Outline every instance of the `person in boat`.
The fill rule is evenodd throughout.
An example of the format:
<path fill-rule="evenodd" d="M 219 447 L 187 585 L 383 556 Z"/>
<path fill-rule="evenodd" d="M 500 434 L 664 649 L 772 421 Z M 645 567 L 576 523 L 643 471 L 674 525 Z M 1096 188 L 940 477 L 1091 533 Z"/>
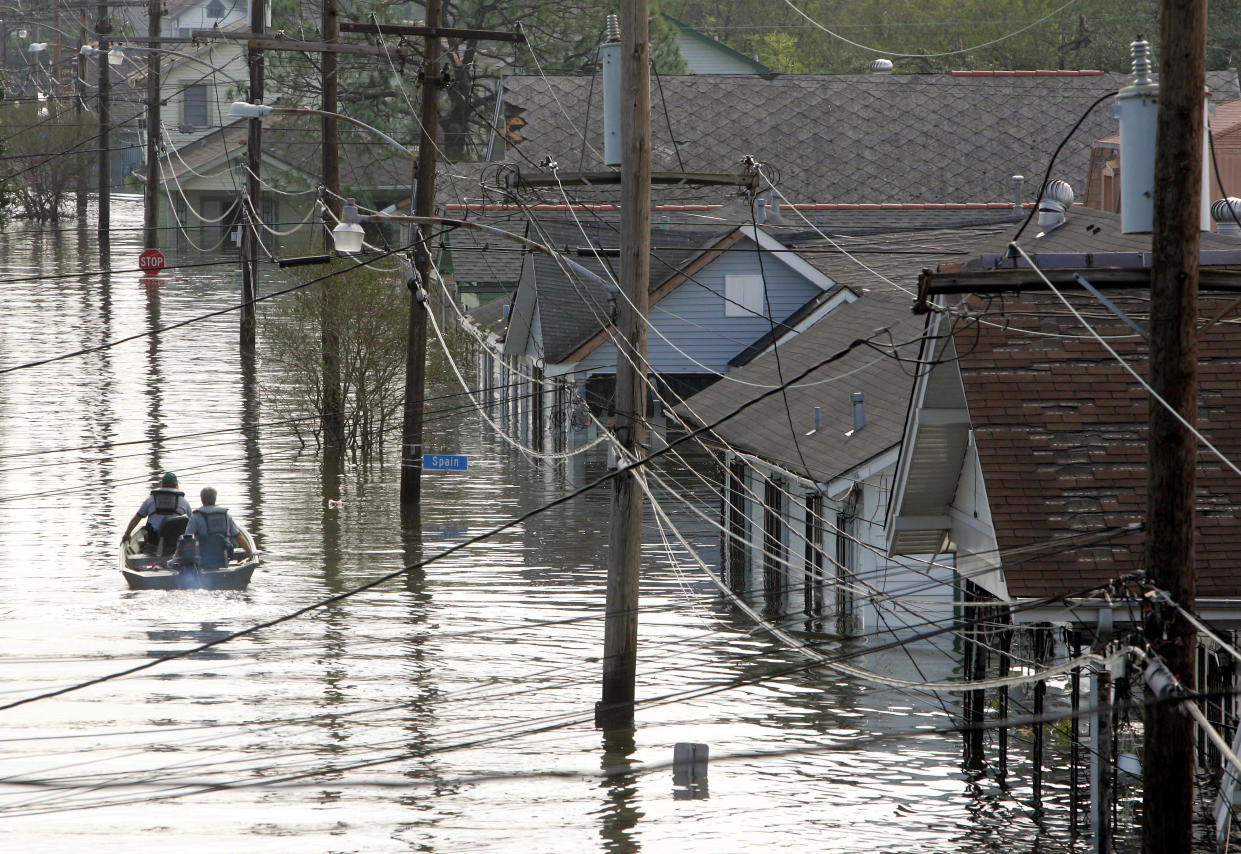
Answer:
<path fill-rule="evenodd" d="M 179 486 L 177 475 L 172 472 L 165 472 L 159 484 L 141 504 L 138 510 L 129 522 L 122 536 L 122 542 L 126 542 L 137 525 L 146 517 L 145 538 L 147 549 L 156 549 L 160 543 L 160 532 L 166 520 L 177 517 L 189 517 L 191 512 L 190 506 Z"/>
<path fill-rule="evenodd" d="M 202 506 L 194 510 L 184 534 L 194 537 L 198 545 L 198 563 L 205 568 L 218 568 L 226 565 L 230 558 L 231 547 L 235 546 L 244 551 L 247 547 L 241 536 L 241 531 L 229 513 L 227 509 L 216 505 L 218 494 L 215 488 L 208 486 L 200 491 Z"/>

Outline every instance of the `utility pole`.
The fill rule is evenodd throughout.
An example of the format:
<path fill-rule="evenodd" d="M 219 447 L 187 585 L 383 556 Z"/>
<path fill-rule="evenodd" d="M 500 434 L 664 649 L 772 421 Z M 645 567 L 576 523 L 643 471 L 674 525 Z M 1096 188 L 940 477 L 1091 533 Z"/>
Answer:
<path fill-rule="evenodd" d="M 324 391 L 322 427 L 328 457 L 341 453 L 344 442 L 344 417 L 340 370 L 339 337 L 336 326 L 336 308 L 332 280 L 325 280 L 321 285 L 322 314 L 321 345 Z M 321 118 L 322 140 L 322 179 L 325 190 L 325 231 L 329 232 L 341 215 L 338 137 L 338 120 L 334 114 L 338 109 L 338 64 L 336 52 L 321 53 L 321 109 L 325 112 Z M 324 43 L 337 44 L 339 37 L 339 20 L 336 0 L 322 0 L 321 29 Z M 325 232 L 325 243 L 331 240 Z"/>
<path fill-rule="evenodd" d="M 75 58 L 74 85 L 74 115 L 80 122 L 85 111 L 85 87 L 89 64 L 87 57 L 83 55 L 80 50 L 83 45 L 89 42 L 89 34 L 87 11 L 83 7 L 77 11 L 79 33 L 78 42 L 79 50 Z M 81 228 L 86 221 L 88 205 L 89 173 L 89 158 L 83 153 L 76 171 L 75 190 L 75 204 L 77 220 Z M 2 44 L 6 34 L 3 27 L 3 22 L 0 22 L 0 56 L 4 56 Z M 0 67 L 5 66 L 4 62 L 0 59 Z"/>
<path fill-rule="evenodd" d="M 98 116 L 99 128 L 97 233 L 101 247 L 108 246 L 110 234 L 110 193 L 111 183 L 110 160 L 110 72 L 107 36 L 112 30 L 107 3 L 97 5 L 96 32 L 99 44 L 98 65 Z"/>
<path fill-rule="evenodd" d="M 432 226 L 418 223 L 414 228 L 414 278 L 411 289 L 402 444 L 400 501 L 414 520 L 420 519 L 423 436 L 423 407 L 425 395 L 426 315 L 430 278 Z M 441 79 L 439 63 L 440 39 L 439 35 L 426 35 L 424 39 L 424 54 L 422 70 L 422 100 L 420 114 L 420 131 L 414 204 L 416 216 L 434 216 L 436 151 L 438 132 L 439 90 Z M 442 0 L 427 0 L 425 25 L 432 30 L 442 25 Z"/>
<path fill-rule="evenodd" d="M 622 466 L 646 455 L 646 417 L 647 313 L 649 300 L 651 156 L 648 9 L 647 0 L 625 0 L 621 6 L 621 180 L 620 287 L 623 295 L 617 301 L 617 319 L 621 339 L 618 343 L 615 431 L 620 447 L 617 463 Z M 634 715 L 639 576 L 641 556 L 643 500 L 639 479 L 645 475 L 638 468 L 615 477 L 610 524 L 608 574 L 606 596 L 602 699 L 596 707 L 596 725 L 608 729 L 632 728 Z"/>
<path fill-rule="evenodd" d="M 240 341 L 243 349 L 253 348 L 256 340 L 256 323 L 254 302 L 257 296 L 258 260 L 259 255 L 258 233 L 261 208 L 261 187 L 260 183 L 262 118 L 249 119 L 247 139 L 247 167 L 245 201 L 241 216 L 242 286 L 242 299 Z M 249 75 L 249 102 L 256 104 L 263 104 L 264 76 L 264 58 L 262 48 L 251 42 L 247 47 Z M 265 26 L 267 0 L 250 0 L 250 26 L 254 33 L 263 34 Z"/>
<path fill-rule="evenodd" d="M 153 46 L 147 53 L 147 73 L 146 90 L 147 100 L 146 123 L 146 182 L 144 190 L 144 248 L 156 248 L 158 241 L 158 217 L 159 195 L 161 182 L 158 143 L 161 137 L 160 73 L 160 54 Z M 148 34 L 154 46 L 160 36 L 163 0 L 150 0 L 148 8 Z"/>
<path fill-rule="evenodd" d="M 1162 0 L 1161 49 L 1154 187 L 1150 320 L 1150 381 L 1153 391 L 1190 424 L 1196 423 L 1197 385 L 1196 353 L 1205 81 L 1206 0 Z M 1194 551 L 1196 440 L 1188 428 L 1152 397 L 1149 406 L 1149 467 L 1145 567 L 1152 584 L 1168 592 L 1173 600 L 1187 610 L 1196 607 Z M 1148 854 L 1191 851 L 1194 808 L 1194 722 L 1173 703 L 1153 702 L 1148 691 L 1145 716 L 1144 809 L 1142 849 Z M 1177 612 L 1156 609 L 1146 620 L 1146 638 L 1186 690 L 1194 690 L 1196 630 Z"/>

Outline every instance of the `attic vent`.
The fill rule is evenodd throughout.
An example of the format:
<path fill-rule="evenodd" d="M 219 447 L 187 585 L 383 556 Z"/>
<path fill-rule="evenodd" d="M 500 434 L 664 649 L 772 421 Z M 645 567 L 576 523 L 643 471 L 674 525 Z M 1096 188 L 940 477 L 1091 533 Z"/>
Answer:
<path fill-rule="evenodd" d="M 1217 226 L 1217 230 L 1220 235 L 1241 236 L 1241 199 L 1234 197 L 1216 200 L 1211 207 L 1211 215 Z"/>
<path fill-rule="evenodd" d="M 1075 194 L 1068 182 L 1061 180 L 1052 180 L 1047 184 L 1039 205 L 1038 221 L 1040 226 L 1047 230 L 1055 228 L 1063 224 L 1066 218 L 1066 213 L 1073 203 Z"/>
<path fill-rule="evenodd" d="M 893 69 L 893 62 L 885 58 L 880 58 L 872 61 L 869 66 L 869 74 L 891 74 Z"/>

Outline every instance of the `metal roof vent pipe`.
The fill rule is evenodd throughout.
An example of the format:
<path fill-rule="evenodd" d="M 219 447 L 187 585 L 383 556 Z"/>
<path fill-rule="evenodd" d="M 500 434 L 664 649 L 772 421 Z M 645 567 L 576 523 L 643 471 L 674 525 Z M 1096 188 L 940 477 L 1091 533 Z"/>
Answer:
<path fill-rule="evenodd" d="M 1211 206 L 1212 217 L 1216 224 L 1218 234 L 1225 236 L 1241 237 L 1241 198 L 1230 197 L 1217 200 Z"/>
<path fill-rule="evenodd" d="M 851 397 L 853 412 L 853 428 L 849 435 L 855 434 L 866 426 L 867 421 L 864 406 L 865 396 L 864 392 L 852 392 Z"/>
<path fill-rule="evenodd" d="M 758 198 L 755 202 L 755 220 L 757 224 L 761 225 L 766 223 L 768 217 L 767 200 L 763 198 Z"/>
<path fill-rule="evenodd" d="M 1070 184 L 1062 180 L 1052 180 L 1047 184 L 1038 208 L 1038 224 L 1045 232 L 1057 228 L 1065 223 L 1067 212 L 1073 203 L 1075 196 Z"/>
<path fill-rule="evenodd" d="M 602 68 L 604 112 L 604 165 L 619 167 L 621 163 L 621 60 L 620 27 L 617 15 L 611 13 L 607 18 L 607 40 L 598 48 Z"/>
<path fill-rule="evenodd" d="M 1022 190 L 1025 179 L 1024 176 L 1018 174 L 1012 176 L 1012 181 L 1014 196 L 1013 219 L 1019 219 L 1024 215 L 1023 207 Z"/>
<path fill-rule="evenodd" d="M 891 74 L 893 69 L 893 63 L 890 59 L 880 58 L 872 61 L 869 65 L 869 73 L 873 75 Z"/>

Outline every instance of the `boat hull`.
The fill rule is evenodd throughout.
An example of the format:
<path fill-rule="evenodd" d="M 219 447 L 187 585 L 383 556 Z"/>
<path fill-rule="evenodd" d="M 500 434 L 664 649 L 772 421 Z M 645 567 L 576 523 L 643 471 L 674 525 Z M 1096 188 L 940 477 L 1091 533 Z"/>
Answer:
<path fill-rule="evenodd" d="M 241 531 L 242 555 L 222 567 L 207 569 L 193 565 L 181 566 L 179 558 L 155 556 L 142 551 L 142 530 L 135 530 L 121 546 L 120 569 L 130 590 L 219 590 L 238 591 L 246 589 L 255 570 L 261 562 L 248 531 Z"/>
<path fill-rule="evenodd" d="M 156 566 L 149 569 L 123 569 L 122 573 L 130 590 L 227 590 L 236 591 L 245 590 L 259 561 L 252 560 L 243 564 L 210 570 L 192 569 L 179 570 Z"/>

